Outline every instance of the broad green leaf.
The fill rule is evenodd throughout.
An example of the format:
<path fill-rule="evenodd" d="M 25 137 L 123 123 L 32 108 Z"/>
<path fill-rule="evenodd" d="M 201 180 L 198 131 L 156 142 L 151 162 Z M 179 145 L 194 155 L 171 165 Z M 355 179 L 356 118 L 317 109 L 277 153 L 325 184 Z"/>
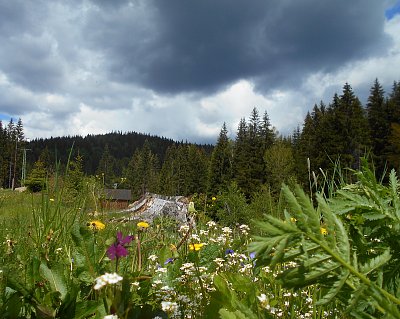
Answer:
<path fill-rule="evenodd" d="M 62 266 L 57 268 L 57 267 L 53 269 L 48 268 L 46 264 L 42 262 L 40 266 L 40 272 L 44 278 L 48 280 L 50 284 L 50 286 L 52 290 L 60 292 L 61 296 L 61 299 L 64 299 L 67 293 L 67 286 L 65 282 L 64 274 Z"/>
<path fill-rule="evenodd" d="M 75 315 L 75 319 L 88 318 L 95 313 L 98 315 L 103 314 L 102 318 L 106 313 L 102 300 L 94 301 L 89 300 L 89 301 L 83 300 L 85 301 L 80 301 L 76 303 Z"/>
<path fill-rule="evenodd" d="M 231 312 L 223 308 L 221 308 L 218 313 L 219 313 L 221 319 L 247 319 L 247 318 L 243 313 L 238 310 L 234 311 L 236 312 Z"/>

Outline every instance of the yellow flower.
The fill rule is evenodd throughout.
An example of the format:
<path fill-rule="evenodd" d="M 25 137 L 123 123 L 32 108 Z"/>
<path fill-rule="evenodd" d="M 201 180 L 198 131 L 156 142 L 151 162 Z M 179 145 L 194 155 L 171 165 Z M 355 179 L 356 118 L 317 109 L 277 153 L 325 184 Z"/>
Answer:
<path fill-rule="evenodd" d="M 327 229 L 323 227 L 320 227 L 320 233 L 323 235 L 327 235 L 328 233 Z"/>
<path fill-rule="evenodd" d="M 141 228 L 145 228 L 144 229 L 149 227 L 149 224 L 148 223 L 143 221 L 144 222 L 141 222 L 137 223 L 137 227 Z"/>
<path fill-rule="evenodd" d="M 198 243 L 200 244 L 189 244 L 189 250 L 193 250 L 197 251 L 201 249 L 204 245 L 203 243 Z"/>
<path fill-rule="evenodd" d="M 291 217 L 290 220 L 292 222 L 297 222 L 297 219 L 293 217 Z"/>
<path fill-rule="evenodd" d="M 56 200 L 54 198 L 50 198 L 49 200 L 50 202 L 54 202 Z"/>
<path fill-rule="evenodd" d="M 215 201 L 217 199 L 214 195 L 212 198 L 212 201 Z"/>
<path fill-rule="evenodd" d="M 103 230 L 105 228 L 105 224 L 98 220 L 94 220 L 89 222 L 88 221 L 87 226 L 93 230 Z"/>

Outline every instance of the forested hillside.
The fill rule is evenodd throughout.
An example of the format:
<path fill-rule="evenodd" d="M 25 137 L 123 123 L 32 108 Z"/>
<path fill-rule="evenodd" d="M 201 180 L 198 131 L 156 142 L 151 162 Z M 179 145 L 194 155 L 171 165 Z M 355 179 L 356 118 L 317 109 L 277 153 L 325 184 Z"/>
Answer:
<path fill-rule="evenodd" d="M 255 107 L 247 120 L 243 118 L 239 123 L 234 140 L 230 136 L 224 123 L 215 145 L 198 145 L 137 133 L 113 133 L 102 135 L 63 137 L 25 141 L 21 119 L 16 123 L 10 121 L 7 125 L 0 122 L 0 184 L 6 188 L 22 185 L 24 176 L 28 179 L 33 176 L 48 176 L 54 173 L 56 163 L 66 164 L 71 153 L 71 164 L 83 174 L 98 176 L 106 187 L 131 188 L 136 197 L 146 191 L 157 192 L 169 195 L 187 195 L 197 193 L 214 195 L 226 191 L 241 192 L 248 200 L 266 189 L 273 194 L 278 192 L 282 182 L 309 185 L 310 181 L 317 182 L 332 173 L 337 164 L 347 168 L 359 168 L 361 157 L 368 156 L 379 175 L 391 168 L 399 169 L 400 161 L 400 83 L 395 81 L 390 92 L 386 93 L 376 79 L 370 90 L 367 104 L 363 106 L 350 85 L 346 82 L 341 93 L 335 94 L 329 103 L 321 102 L 315 105 L 305 118 L 303 125 L 296 128 L 291 136 L 280 136 L 272 126 L 267 112 L 262 113 Z M 24 153 L 28 161 L 25 166 Z M 23 167 L 27 168 L 25 176 Z"/>

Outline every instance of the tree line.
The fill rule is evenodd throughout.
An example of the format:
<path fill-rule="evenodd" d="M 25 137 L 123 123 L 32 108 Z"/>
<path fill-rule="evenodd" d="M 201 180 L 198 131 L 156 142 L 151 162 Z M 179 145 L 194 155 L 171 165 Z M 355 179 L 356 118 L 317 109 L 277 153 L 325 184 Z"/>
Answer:
<path fill-rule="evenodd" d="M 215 195 L 233 188 L 239 190 L 248 200 L 267 187 L 271 193 L 279 193 L 282 182 L 309 185 L 311 179 L 314 181 L 333 172 L 338 164 L 346 168 L 359 168 L 362 157 L 367 156 L 374 164 L 376 172 L 381 175 L 392 168 L 399 169 L 400 161 L 400 83 L 394 82 L 390 93 L 386 94 L 377 78 L 371 88 L 367 103 L 364 107 L 348 82 L 344 85 L 341 94 L 335 94 L 329 104 L 322 102 L 307 113 L 302 126 L 298 126 L 290 136 L 282 136 L 272 126 L 267 112 L 260 114 L 257 108 L 253 109 L 248 119 L 242 118 L 238 125 L 235 137 L 231 138 L 224 122 L 215 146 L 172 141 L 168 139 L 137 133 L 112 133 L 104 135 L 96 135 L 39 139 L 23 144 L 27 148 L 32 149 L 28 166 L 31 172 L 44 171 L 48 174 L 54 173 L 54 162 L 65 163 L 73 144 L 71 161 L 83 174 L 96 176 L 105 187 L 130 188 L 136 198 L 145 192 L 155 192 L 167 195 L 188 195 L 196 193 Z M 22 121 L 0 128 L 2 153 L 0 158 L 1 168 L 0 177 L 3 187 L 9 187 L 14 171 L 19 171 L 22 153 L 23 138 Z"/>
<path fill-rule="evenodd" d="M 26 171 L 22 164 L 24 164 L 25 144 L 22 120 L 20 119 L 15 123 L 11 118 L 7 125 L 4 125 L 0 119 L 0 188 L 15 188 L 15 186 L 20 184 L 20 181 Z"/>

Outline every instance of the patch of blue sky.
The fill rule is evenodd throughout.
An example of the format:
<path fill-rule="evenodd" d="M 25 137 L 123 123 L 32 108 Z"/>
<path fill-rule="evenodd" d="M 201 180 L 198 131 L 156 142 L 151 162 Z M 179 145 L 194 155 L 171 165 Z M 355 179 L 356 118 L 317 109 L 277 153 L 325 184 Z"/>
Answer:
<path fill-rule="evenodd" d="M 398 0 L 394 5 L 389 8 L 385 10 L 385 17 L 389 20 L 393 18 L 396 15 L 400 14 L 400 0 Z"/>
<path fill-rule="evenodd" d="M 10 117 L 7 115 L 0 113 L 0 120 L 10 120 Z"/>

